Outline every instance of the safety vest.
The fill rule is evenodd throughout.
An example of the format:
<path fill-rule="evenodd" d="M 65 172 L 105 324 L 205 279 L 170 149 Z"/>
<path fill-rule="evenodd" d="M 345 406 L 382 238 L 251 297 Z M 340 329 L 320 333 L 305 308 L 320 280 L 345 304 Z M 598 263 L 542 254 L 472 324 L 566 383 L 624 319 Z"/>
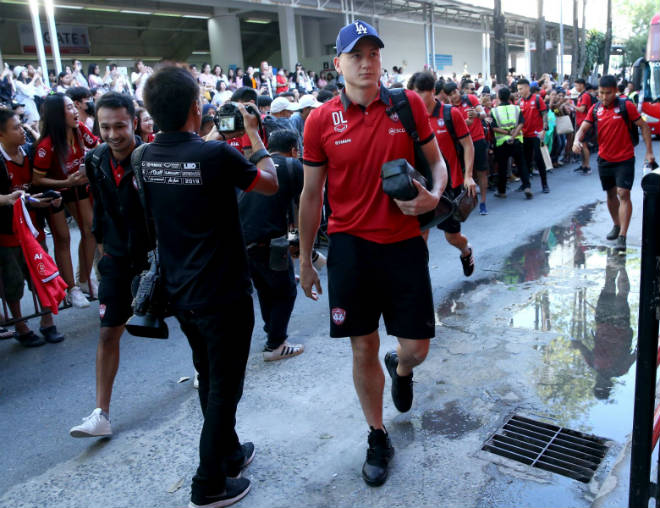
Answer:
<path fill-rule="evenodd" d="M 515 105 L 504 105 L 493 108 L 492 113 L 497 123 L 497 127 L 504 129 L 514 129 L 518 123 L 520 112 L 520 107 Z M 510 135 L 501 133 L 494 131 L 495 136 L 496 146 L 500 146 L 512 138 Z M 523 143 L 523 136 L 522 131 L 514 138 Z"/>

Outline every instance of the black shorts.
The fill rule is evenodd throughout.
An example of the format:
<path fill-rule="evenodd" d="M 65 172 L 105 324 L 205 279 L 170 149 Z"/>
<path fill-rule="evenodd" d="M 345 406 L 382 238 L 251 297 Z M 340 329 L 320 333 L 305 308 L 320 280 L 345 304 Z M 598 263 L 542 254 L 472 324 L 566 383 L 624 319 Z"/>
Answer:
<path fill-rule="evenodd" d="M 598 169 L 602 187 L 605 192 L 615 187 L 631 190 L 633 185 L 635 169 L 635 157 L 619 162 L 610 162 L 598 157 Z"/>
<path fill-rule="evenodd" d="M 330 337 L 350 337 L 367 335 L 377 330 L 382 314 L 388 335 L 410 339 L 429 339 L 435 336 L 435 318 L 430 278 L 428 268 L 428 250 L 422 236 L 391 244 L 379 244 L 345 233 L 330 234 L 327 268 L 330 311 Z"/>
<path fill-rule="evenodd" d="M 82 184 L 77 186 L 66 189 L 61 191 L 62 197 L 62 203 L 67 204 L 72 203 L 78 200 L 89 199 L 89 192 L 87 184 Z"/>
<path fill-rule="evenodd" d="M 21 246 L 11 247 L 0 246 L 0 266 L 4 295 L 0 295 L 6 302 L 19 302 L 23 296 L 25 281 L 30 281 L 30 276 Z"/>
<path fill-rule="evenodd" d="M 473 142 L 474 148 L 474 171 L 486 171 L 489 169 L 488 156 L 488 142 L 484 139 Z"/>
<path fill-rule="evenodd" d="M 98 293 L 101 327 L 114 327 L 124 325 L 132 314 L 132 300 L 131 285 L 134 277 L 139 274 L 139 270 L 132 269 L 129 258 L 122 257 L 115 257 L 104 254 L 98 264 L 98 270 L 101 276 Z"/>

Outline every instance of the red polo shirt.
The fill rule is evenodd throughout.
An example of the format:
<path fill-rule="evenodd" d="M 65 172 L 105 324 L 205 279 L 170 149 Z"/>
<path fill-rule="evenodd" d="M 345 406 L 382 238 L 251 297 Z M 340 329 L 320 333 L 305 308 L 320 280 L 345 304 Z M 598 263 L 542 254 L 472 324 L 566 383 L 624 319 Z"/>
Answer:
<path fill-rule="evenodd" d="M 474 94 L 469 94 L 463 97 L 462 97 L 460 106 L 456 106 L 463 114 L 464 120 L 467 121 L 468 117 L 468 109 L 475 108 L 481 104 L 479 100 Z M 475 142 L 485 138 L 484 130 L 481 121 L 478 117 L 474 117 L 472 122 L 468 127 L 473 142 Z"/>
<path fill-rule="evenodd" d="M 531 94 L 527 99 L 521 98 L 518 103 L 524 118 L 523 135 L 524 138 L 535 138 L 539 132 L 543 131 L 543 121 L 542 112 L 547 111 L 547 106 L 544 100 L 536 94 Z M 538 99 L 538 110 L 537 107 L 537 97 Z"/>
<path fill-rule="evenodd" d="M 577 107 L 586 106 L 585 112 L 581 113 L 576 110 L 576 125 L 579 129 L 580 124 L 586 119 L 588 113 L 592 106 L 594 102 L 592 97 L 589 93 L 585 91 L 579 97 L 577 103 Z"/>
<path fill-rule="evenodd" d="M 451 187 L 455 188 L 463 184 L 464 180 L 463 171 L 458 156 L 454 142 L 446 126 L 442 110 L 444 105 L 438 102 L 434 110 L 429 116 L 430 124 L 435 133 L 440 150 L 446 161 L 450 171 Z M 456 137 L 460 140 L 470 134 L 468 127 L 459 108 L 451 107 L 451 117 Z"/>
<path fill-rule="evenodd" d="M 396 115 L 388 116 L 386 110 L 390 105 L 389 91 L 381 86 L 379 97 L 365 108 L 352 102 L 343 93 L 314 110 L 306 120 L 304 132 L 304 164 L 310 166 L 326 166 L 328 198 L 332 213 L 328 222 L 328 233 L 346 232 L 373 242 L 384 244 L 402 241 L 420 235 L 420 227 L 416 217 L 404 215 L 392 199 L 383 192 L 380 175 L 381 167 L 385 162 L 403 158 L 414 165 L 414 149 L 413 142 Z M 414 92 L 406 91 L 416 122 L 418 134 L 423 144 L 432 141 L 434 136 L 429 124 L 426 109 L 421 99 Z"/>
<path fill-rule="evenodd" d="M 594 113 L 597 117 L 597 131 L 599 150 L 599 156 L 606 161 L 611 162 L 620 162 L 634 158 L 634 149 L 626 123 L 620 114 L 619 101 L 617 98 L 609 107 L 605 107 L 602 103 L 598 103 L 591 107 L 584 121 L 594 124 Z M 625 104 L 629 120 L 633 123 L 640 118 L 640 114 L 634 104 L 626 99 Z"/>

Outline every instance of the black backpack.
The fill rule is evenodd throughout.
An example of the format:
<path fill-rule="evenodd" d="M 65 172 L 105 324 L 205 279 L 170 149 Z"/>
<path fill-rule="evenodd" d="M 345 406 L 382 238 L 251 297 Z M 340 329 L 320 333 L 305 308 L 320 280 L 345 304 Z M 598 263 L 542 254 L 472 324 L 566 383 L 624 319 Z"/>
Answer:
<path fill-rule="evenodd" d="M 449 134 L 453 142 L 459 163 L 463 172 L 465 172 L 464 161 L 464 151 L 461 143 L 456 134 L 451 114 L 452 106 L 448 104 L 443 104 L 438 102 L 432 115 L 434 117 L 439 116 L 439 108 L 442 108 L 442 118 Z M 448 168 L 449 170 L 449 165 L 447 163 Z"/>
<path fill-rule="evenodd" d="M 639 131 L 636 125 L 632 122 L 630 120 L 626 106 L 628 99 L 619 97 L 617 97 L 617 104 L 622 120 L 626 123 L 633 147 L 639 145 Z M 597 129 L 597 109 L 599 106 L 600 100 L 593 105 L 594 110 L 593 117 L 593 126 L 596 131 Z"/>

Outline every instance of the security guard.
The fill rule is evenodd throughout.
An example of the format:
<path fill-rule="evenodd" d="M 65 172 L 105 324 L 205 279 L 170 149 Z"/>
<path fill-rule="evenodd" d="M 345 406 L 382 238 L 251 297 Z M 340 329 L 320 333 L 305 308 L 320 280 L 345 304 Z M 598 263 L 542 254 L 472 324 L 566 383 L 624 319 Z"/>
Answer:
<path fill-rule="evenodd" d="M 497 92 L 501 104 L 491 110 L 491 115 L 494 121 L 492 125 L 495 136 L 495 158 L 498 165 L 498 190 L 494 196 L 501 198 L 506 198 L 506 182 L 509 157 L 513 157 L 519 172 L 523 190 L 527 199 L 531 199 L 533 195 L 531 189 L 528 171 L 523 153 L 523 136 L 522 131 L 524 120 L 520 106 L 510 104 L 511 90 L 507 87 L 503 87 Z"/>

